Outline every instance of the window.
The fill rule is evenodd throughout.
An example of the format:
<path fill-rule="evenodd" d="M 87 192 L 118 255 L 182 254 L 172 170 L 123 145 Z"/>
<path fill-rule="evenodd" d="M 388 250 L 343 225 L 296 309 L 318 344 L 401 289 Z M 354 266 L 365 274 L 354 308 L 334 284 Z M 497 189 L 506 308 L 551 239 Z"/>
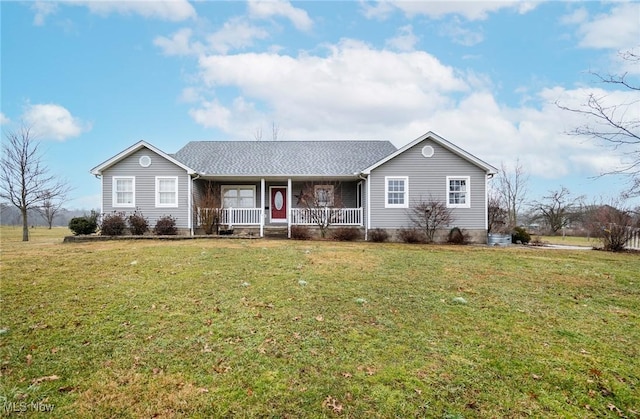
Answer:
<path fill-rule="evenodd" d="M 228 208 L 255 208 L 255 203 L 256 187 L 252 185 L 226 185 L 221 187 L 223 207 Z"/>
<path fill-rule="evenodd" d="M 385 203 L 385 208 L 408 208 L 408 177 L 385 177 L 385 194 L 386 198 Z"/>
<path fill-rule="evenodd" d="M 358 208 L 362 208 L 363 204 L 363 182 L 361 181 L 357 183 L 356 196 L 356 207 Z"/>
<path fill-rule="evenodd" d="M 451 208 L 470 208 L 470 178 L 466 175 L 461 177 L 447 177 L 447 206 Z"/>
<path fill-rule="evenodd" d="M 129 177 L 115 176 L 111 179 L 113 180 L 112 189 L 113 187 L 112 206 L 115 207 L 135 207 L 135 177 Z"/>
<path fill-rule="evenodd" d="M 314 185 L 314 190 L 317 206 L 322 207 L 328 207 L 334 205 L 334 185 Z"/>
<path fill-rule="evenodd" d="M 156 207 L 178 207 L 178 177 L 156 177 Z"/>

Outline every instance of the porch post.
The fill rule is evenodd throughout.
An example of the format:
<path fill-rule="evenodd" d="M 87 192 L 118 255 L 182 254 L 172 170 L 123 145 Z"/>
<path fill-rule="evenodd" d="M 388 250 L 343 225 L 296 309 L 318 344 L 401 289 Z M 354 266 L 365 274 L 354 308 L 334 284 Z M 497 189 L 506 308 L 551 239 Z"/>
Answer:
<path fill-rule="evenodd" d="M 292 209 L 291 211 L 292 205 L 292 182 L 291 178 L 288 178 L 287 183 L 287 204 L 288 208 L 287 215 L 287 234 L 288 238 L 291 238 L 291 229 Z"/>
<path fill-rule="evenodd" d="M 260 217 L 260 237 L 264 237 L 264 232 L 265 216 L 264 212 L 265 204 L 265 180 L 263 177 L 261 180 L 261 196 Z"/>
<path fill-rule="evenodd" d="M 368 231 L 371 226 L 371 209 L 370 198 L 371 194 L 370 192 L 371 188 L 370 187 L 371 175 L 367 176 L 365 181 L 366 183 L 366 212 L 365 235 L 365 241 L 369 240 L 368 239 Z M 386 197 L 383 198 L 386 199 Z"/>

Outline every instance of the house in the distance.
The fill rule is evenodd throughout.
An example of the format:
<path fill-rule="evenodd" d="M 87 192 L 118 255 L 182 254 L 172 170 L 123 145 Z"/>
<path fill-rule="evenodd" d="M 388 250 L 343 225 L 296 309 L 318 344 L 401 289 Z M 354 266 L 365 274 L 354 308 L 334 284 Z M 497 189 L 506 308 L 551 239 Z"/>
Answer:
<path fill-rule="evenodd" d="M 412 227 L 411 208 L 421 202 L 435 199 L 452 209 L 453 221 L 442 229 L 440 237 L 452 227 L 459 227 L 469 234 L 474 242 L 486 243 L 487 223 L 487 181 L 498 169 L 429 131 L 400 149 L 385 141 L 191 141 L 174 154 L 169 154 L 144 141 L 140 141 L 92 169 L 91 173 L 99 177 L 102 184 L 102 213 L 140 211 L 153 226 L 158 218 L 168 214 L 174 217 L 180 230 L 186 234 L 200 234 L 213 210 L 218 224 L 263 236 L 276 229 L 290 233 L 292 226 L 349 226 L 361 229 L 365 238 L 372 229 L 383 228 L 393 233 L 399 229 Z"/>

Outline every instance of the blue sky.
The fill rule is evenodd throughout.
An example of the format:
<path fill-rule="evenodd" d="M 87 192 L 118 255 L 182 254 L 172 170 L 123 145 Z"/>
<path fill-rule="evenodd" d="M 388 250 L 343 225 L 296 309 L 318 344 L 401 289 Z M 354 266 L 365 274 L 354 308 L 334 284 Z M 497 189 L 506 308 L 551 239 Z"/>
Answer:
<path fill-rule="evenodd" d="M 135 1 L 38 1 L 1 3 L 1 121 L 3 131 L 16 129 L 23 122 L 37 130 L 50 171 L 67 179 L 73 188 L 70 208 L 99 208 L 100 183 L 88 170 L 142 139 L 171 154 L 190 140 L 254 140 L 261 130 L 263 140 L 272 139 L 272 127 L 276 125 L 279 140 L 322 139 L 388 139 L 399 148 L 430 130 L 495 166 L 511 167 L 518 158 L 529 177 L 529 200 L 536 199 L 565 185 L 574 195 L 587 195 L 591 200 L 616 196 L 626 188 L 625 178 L 597 175 L 624 166 L 624 153 L 616 153 L 586 139 L 564 134 L 582 122 L 577 115 L 560 111 L 554 102 L 578 107 L 592 91 L 618 104 L 638 99 L 598 82 L 589 72 L 627 73 L 631 80 L 638 80 L 640 69 L 619 58 L 618 51 L 640 48 L 640 2 L 617 2 L 347 1 Z M 637 117 L 640 110 L 637 106 L 628 112 Z"/>

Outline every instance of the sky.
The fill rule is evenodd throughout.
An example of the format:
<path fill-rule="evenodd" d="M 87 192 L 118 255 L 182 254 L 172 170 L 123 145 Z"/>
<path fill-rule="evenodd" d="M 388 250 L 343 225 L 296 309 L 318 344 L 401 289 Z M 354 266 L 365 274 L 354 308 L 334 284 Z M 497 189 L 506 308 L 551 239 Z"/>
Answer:
<path fill-rule="evenodd" d="M 612 104 L 637 101 L 623 118 L 640 116 L 639 96 L 598 81 L 594 74 L 624 74 L 635 83 L 640 77 L 640 67 L 620 58 L 620 51 L 640 51 L 640 2 L 482 1 L 197 1 L 179 0 L 95 1 L 56 1 L 0 2 L 1 30 L 1 93 L 0 120 L 3 136 L 25 124 L 36 131 L 49 172 L 66 180 L 72 188 L 67 207 L 77 209 L 100 208 L 100 182 L 88 171 L 141 139 L 170 154 L 192 140 L 272 140 L 276 131 L 277 140 L 382 139 L 402 147 L 430 130 L 495 167 L 511 170 L 518 161 L 528 178 L 527 200 L 534 201 L 565 186 L 574 196 L 584 195 L 591 201 L 614 198 L 628 187 L 626 177 L 599 175 L 625 166 L 624 150 L 613 151 L 590 139 L 567 134 L 585 121 L 577 114 L 561 110 L 556 103 L 578 108 L 592 92 Z"/>

